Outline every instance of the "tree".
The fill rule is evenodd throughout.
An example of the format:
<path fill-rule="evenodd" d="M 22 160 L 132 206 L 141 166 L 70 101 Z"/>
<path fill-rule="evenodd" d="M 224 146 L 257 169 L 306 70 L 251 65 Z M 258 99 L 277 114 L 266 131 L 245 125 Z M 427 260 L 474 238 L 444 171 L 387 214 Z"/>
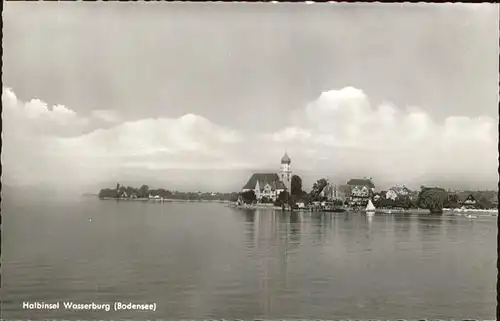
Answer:
<path fill-rule="evenodd" d="M 255 193 L 253 190 L 249 190 L 249 191 L 242 192 L 240 195 L 243 201 L 243 202 L 248 203 L 252 203 L 256 201 L 257 200 L 256 197 Z"/>
<path fill-rule="evenodd" d="M 296 196 L 301 196 L 302 194 L 302 179 L 297 175 L 293 175 L 291 179 L 291 187 L 290 194 Z"/>
<path fill-rule="evenodd" d="M 282 204 L 286 204 L 290 198 L 290 196 L 288 192 L 287 191 L 283 191 L 279 194 L 278 199 Z"/>
<path fill-rule="evenodd" d="M 115 189 L 111 189 L 107 188 L 105 189 L 101 189 L 98 195 L 99 198 L 115 198 L 116 196 L 116 191 Z"/>
<path fill-rule="evenodd" d="M 312 199 L 315 200 L 316 200 L 318 196 L 324 188 L 328 185 L 328 181 L 324 178 L 321 178 L 314 183 L 312 189 L 310 193 Z"/>
<path fill-rule="evenodd" d="M 452 208 L 452 209 L 461 207 L 460 206 L 460 201 L 457 194 L 449 194 L 447 198 L 444 202 L 443 206 L 446 208 Z"/>
<path fill-rule="evenodd" d="M 123 195 L 126 191 L 126 187 L 122 186 L 120 186 L 118 190 L 118 195 L 119 197 Z"/>
<path fill-rule="evenodd" d="M 394 206 L 397 207 L 401 208 L 408 209 L 411 207 L 411 201 L 409 197 L 410 196 L 402 195 L 398 195 L 395 200 L 394 202 Z"/>
<path fill-rule="evenodd" d="M 139 189 L 138 193 L 138 197 L 140 198 L 144 198 L 148 197 L 149 193 L 149 189 L 148 185 L 142 185 Z"/>
<path fill-rule="evenodd" d="M 307 192 L 303 191 L 302 192 L 300 198 L 300 200 L 306 204 L 309 204 L 310 202 L 310 196 Z"/>
<path fill-rule="evenodd" d="M 137 194 L 137 190 L 135 188 L 128 186 L 126 188 L 126 192 L 128 196 L 130 196 L 134 194 Z"/>
<path fill-rule="evenodd" d="M 479 196 L 476 202 L 476 207 L 480 209 L 491 209 L 494 207 L 493 202 L 492 202 L 485 197 L 481 195 L 482 196 Z"/>
<path fill-rule="evenodd" d="M 442 213 L 444 203 L 448 196 L 446 191 L 441 188 L 428 188 L 422 186 L 418 196 L 418 207 L 426 209 L 429 209 L 432 214 L 438 214 Z"/>

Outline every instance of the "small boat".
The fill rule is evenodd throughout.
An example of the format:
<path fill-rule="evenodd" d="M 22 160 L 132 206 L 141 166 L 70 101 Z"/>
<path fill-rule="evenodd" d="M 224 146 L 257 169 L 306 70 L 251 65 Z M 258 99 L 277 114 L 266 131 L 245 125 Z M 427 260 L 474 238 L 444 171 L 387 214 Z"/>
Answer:
<path fill-rule="evenodd" d="M 470 219 L 476 219 L 479 217 L 469 214 L 467 214 L 464 216 Z"/>
<path fill-rule="evenodd" d="M 365 210 L 366 213 L 374 213 L 376 209 L 371 200 L 369 200 L 367 206 Z"/>

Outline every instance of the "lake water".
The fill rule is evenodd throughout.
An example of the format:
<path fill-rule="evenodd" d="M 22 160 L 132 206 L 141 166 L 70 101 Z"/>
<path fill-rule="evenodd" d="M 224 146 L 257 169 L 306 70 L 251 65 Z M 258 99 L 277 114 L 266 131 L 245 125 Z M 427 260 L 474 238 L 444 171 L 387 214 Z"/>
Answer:
<path fill-rule="evenodd" d="M 376 215 L 371 217 L 358 213 L 283 213 L 263 210 L 247 211 L 228 208 L 222 204 L 190 203 L 157 204 L 134 202 L 101 201 L 91 198 L 51 200 L 2 200 L 2 319 L 9 319 L 173 319 L 252 319 L 256 318 L 275 319 L 328 319 L 353 318 L 368 319 L 456 318 L 494 319 L 496 309 L 496 217 L 485 215 L 473 220 L 460 216 L 430 217 L 426 215 Z M 111 312 L 99 311 L 78 312 L 61 309 L 56 311 L 31 311 L 22 309 L 22 301 L 94 303 L 132 302 L 137 303 L 157 303 L 156 311 Z"/>

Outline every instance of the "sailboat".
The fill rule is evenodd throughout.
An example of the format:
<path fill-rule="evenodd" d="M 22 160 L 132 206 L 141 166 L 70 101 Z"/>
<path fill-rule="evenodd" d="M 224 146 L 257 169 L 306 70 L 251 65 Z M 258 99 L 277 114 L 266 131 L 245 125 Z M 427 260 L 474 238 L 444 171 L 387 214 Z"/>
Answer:
<path fill-rule="evenodd" d="M 375 211 L 376 209 L 371 200 L 369 200 L 367 206 L 365 210 L 365 212 L 371 214 L 375 213 Z"/>

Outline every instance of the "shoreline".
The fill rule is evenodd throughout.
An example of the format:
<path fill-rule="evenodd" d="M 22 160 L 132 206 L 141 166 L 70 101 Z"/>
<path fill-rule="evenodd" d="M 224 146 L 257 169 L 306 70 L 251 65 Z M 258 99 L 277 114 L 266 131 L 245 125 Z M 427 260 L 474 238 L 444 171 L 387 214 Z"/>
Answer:
<path fill-rule="evenodd" d="M 452 213 L 497 213 L 500 211 L 497 209 L 457 209 L 443 208 L 443 212 Z"/>
<path fill-rule="evenodd" d="M 280 206 L 275 206 L 272 204 L 239 205 L 234 204 L 230 201 L 226 200 L 195 200 L 173 199 L 161 199 L 139 198 L 119 198 L 107 197 L 99 198 L 98 196 L 98 200 L 117 201 L 145 202 L 156 203 L 212 203 L 225 204 L 229 207 L 240 209 L 269 209 L 279 211 L 284 211 Z M 497 214 L 499 213 L 498 209 L 457 209 L 443 208 L 443 213 L 453 214 L 472 213 L 480 213 Z M 429 209 L 411 209 L 407 210 L 393 209 L 376 209 L 375 214 L 394 214 L 417 213 L 429 213 Z M 313 211 L 310 209 L 292 209 L 286 208 L 284 212 L 329 212 L 327 211 Z M 347 209 L 345 212 L 354 212 Z"/>
<path fill-rule="evenodd" d="M 183 202 L 198 203 L 221 203 L 227 204 L 225 203 L 230 203 L 230 201 L 222 200 L 194 200 L 172 199 L 161 199 L 139 198 L 118 198 L 108 197 L 104 197 L 102 198 L 98 198 L 98 200 L 102 200 L 123 201 L 142 202 L 163 203 Z"/>

